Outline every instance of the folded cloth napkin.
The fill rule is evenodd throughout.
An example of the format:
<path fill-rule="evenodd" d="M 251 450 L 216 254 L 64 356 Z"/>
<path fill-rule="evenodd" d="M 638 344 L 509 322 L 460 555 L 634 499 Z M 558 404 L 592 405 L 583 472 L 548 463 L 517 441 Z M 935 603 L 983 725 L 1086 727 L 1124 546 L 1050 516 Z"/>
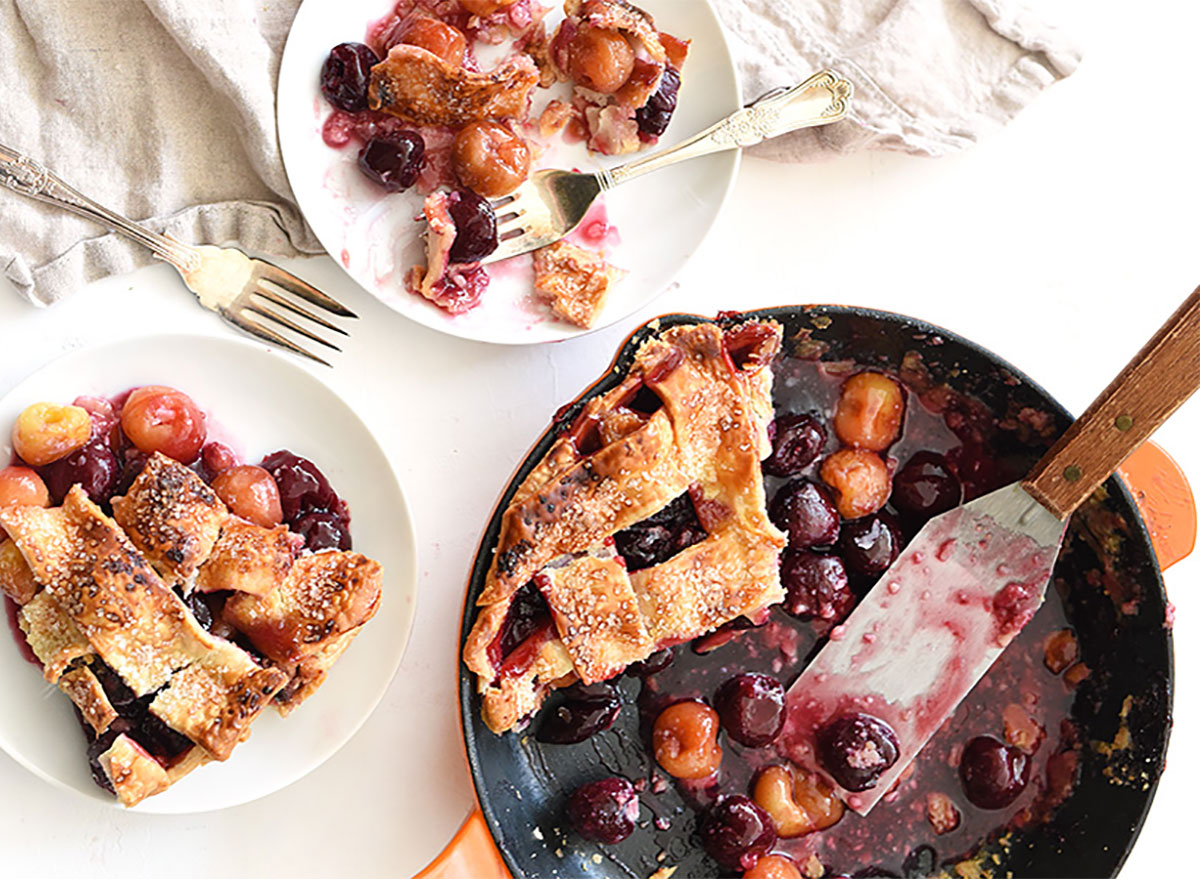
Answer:
<path fill-rule="evenodd" d="M 275 124 L 274 93 L 282 48 L 300 0 L 70 0 L 0 0 L 0 143 L 41 161 L 98 202 L 187 242 L 229 244 L 281 257 L 321 252 L 295 204 L 281 161 Z M 858 87 L 851 118 L 828 128 L 793 134 L 755 149 L 768 158 L 800 162 L 866 147 L 936 155 L 963 148 L 1012 116 L 1042 88 L 1073 71 L 1080 56 L 1070 39 L 1050 24 L 1045 9 L 1065 0 L 996 0 L 714 0 L 738 56 L 748 101 L 773 87 L 797 82 L 815 69 L 832 65 Z M 85 282 L 150 262 L 149 252 L 64 211 L 9 193 L 0 193 L 0 266 L 19 291 L 36 304 L 51 304 Z"/>

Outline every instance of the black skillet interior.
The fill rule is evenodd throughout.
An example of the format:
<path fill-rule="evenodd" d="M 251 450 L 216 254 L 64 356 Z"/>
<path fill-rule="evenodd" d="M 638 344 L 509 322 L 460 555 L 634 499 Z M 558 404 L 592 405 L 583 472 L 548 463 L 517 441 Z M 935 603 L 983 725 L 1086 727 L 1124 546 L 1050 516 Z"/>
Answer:
<path fill-rule="evenodd" d="M 1094 671 L 1080 688 L 1071 713 L 1082 733 L 1081 767 L 1074 793 L 1047 822 L 1012 834 L 1004 846 L 989 844 L 987 866 L 998 877 L 1115 877 L 1138 834 L 1162 770 L 1170 726 L 1173 675 L 1171 633 L 1164 625 L 1166 599 L 1148 535 L 1124 485 L 1115 478 L 1106 483 L 1105 520 L 1117 527 L 1107 540 L 1085 539 L 1073 532 L 1071 558 L 1131 585 L 1137 593 L 1136 612 L 1122 613 L 1104 589 L 1072 589 L 1064 598 L 1066 613 L 1079 638 L 1082 657 Z M 625 677 L 617 685 L 626 705 L 613 728 L 581 745 L 570 747 L 541 746 L 528 731 L 495 736 L 483 724 L 471 674 L 460 665 L 460 704 L 467 754 L 480 805 L 504 859 L 515 877 L 647 877 L 663 866 L 678 866 L 677 878 L 722 875 L 694 840 L 695 817 L 671 787 L 656 800 L 680 808 L 668 830 L 648 823 L 619 846 L 598 846 L 573 835 L 563 818 L 566 795 L 579 784 L 611 773 L 645 779 L 651 762 L 639 734 L 636 704 L 639 681 Z M 821 360 L 851 359 L 862 365 L 897 370 L 908 352 L 918 352 L 933 380 L 973 396 L 1000 414 L 1029 407 L 1053 414 L 1058 433 L 1070 423 L 1070 415 L 1036 384 L 988 351 L 939 328 L 896 314 L 845 307 L 781 307 L 742 314 L 739 318 L 771 318 L 784 325 L 785 352 L 799 344 L 821 351 Z M 474 620 L 474 602 L 483 586 L 503 511 L 517 486 L 544 454 L 560 428 L 570 423 L 583 401 L 618 384 L 644 338 L 672 326 L 710 319 L 670 314 L 640 328 L 626 341 L 609 372 L 561 414 L 518 469 L 487 528 L 470 579 L 462 630 L 464 638 Z"/>

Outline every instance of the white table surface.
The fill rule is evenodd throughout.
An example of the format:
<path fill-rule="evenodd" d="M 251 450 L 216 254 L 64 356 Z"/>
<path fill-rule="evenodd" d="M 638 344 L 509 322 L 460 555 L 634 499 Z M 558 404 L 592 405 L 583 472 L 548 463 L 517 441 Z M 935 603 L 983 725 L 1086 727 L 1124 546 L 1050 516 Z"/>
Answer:
<path fill-rule="evenodd" d="M 215 814 L 166 817 L 122 813 L 49 786 L 0 753 L 0 876 L 406 876 L 435 856 L 470 809 L 471 797 L 455 714 L 458 618 L 465 577 L 483 524 L 510 473 L 555 410 L 603 371 L 624 335 L 645 319 L 668 309 L 705 312 L 808 301 L 856 304 L 910 313 L 962 333 L 1014 362 L 1078 413 L 1200 280 L 1195 206 L 1200 200 L 1193 35 L 1200 31 L 1200 9 L 1164 0 L 1118 16 L 1115 4 L 1092 4 L 1088 56 L 1079 72 L 968 154 L 932 161 L 892 155 L 862 155 L 817 166 L 789 167 L 748 160 L 720 225 L 671 290 L 639 315 L 586 338 L 541 348 L 490 347 L 444 337 L 402 319 L 359 291 L 332 261 L 322 258 L 291 266 L 363 316 L 335 370 L 313 369 L 363 415 L 390 455 L 414 508 L 422 550 L 418 617 L 407 655 L 386 698 L 356 737 L 328 763 L 288 789 L 253 804 Z M 66 349 L 166 329 L 223 334 L 223 323 L 194 306 L 168 267 L 159 266 L 92 285 L 51 310 L 37 310 L 0 288 L 0 393 Z M 1200 684 L 1200 589 L 1193 596 L 1200 560 L 1192 557 L 1166 574 L 1169 595 L 1177 607 L 1175 728 L 1168 770 L 1124 877 L 1174 876 L 1193 858 L 1192 785 L 1200 776 Z M 1192 400 L 1157 437 L 1200 485 L 1200 400 Z"/>

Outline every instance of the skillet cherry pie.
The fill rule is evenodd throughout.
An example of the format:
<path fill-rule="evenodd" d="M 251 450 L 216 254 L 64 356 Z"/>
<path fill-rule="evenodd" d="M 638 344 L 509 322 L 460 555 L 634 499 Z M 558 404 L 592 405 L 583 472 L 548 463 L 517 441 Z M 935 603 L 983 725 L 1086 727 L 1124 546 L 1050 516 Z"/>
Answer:
<path fill-rule="evenodd" d="M 475 741 L 483 758 L 528 760 L 552 797 L 535 796 L 522 815 L 546 829 L 546 851 L 562 852 L 578 838 L 614 847 L 603 854 L 633 873 L 655 856 L 665 872 L 767 879 L 831 876 L 986 875 L 1013 837 L 1050 819 L 1085 771 L 1086 743 L 1072 712 L 1093 699 L 1085 683 L 1093 677 L 1061 598 L 1056 592 L 868 817 L 846 809 L 835 788 L 870 789 L 897 754 L 894 733 L 886 723 L 856 707 L 820 727 L 814 762 L 794 763 L 792 726 L 806 696 L 791 685 L 824 640 L 844 637 L 843 622 L 926 520 L 1027 473 L 1056 435 L 1054 416 L 1011 402 L 999 410 L 933 379 L 919 350 L 881 365 L 860 365 L 810 332 L 831 320 L 819 311 L 805 317 L 783 352 L 776 323 L 724 315 L 713 326 L 652 326 L 631 359 L 623 348 L 608 391 L 579 404 L 503 509 L 463 658 L 478 682 L 482 720 L 496 733 L 521 726 L 541 711 L 518 743 Z M 1094 592 L 1096 555 L 1087 550 L 1065 554 L 1057 574 Z M 879 325 L 874 317 L 831 335 L 869 347 Z M 1112 537 L 1109 513 L 1096 513 L 1089 530 L 1086 546 Z M 944 339 L 914 335 L 935 350 Z"/>
<path fill-rule="evenodd" d="M 643 344 L 627 377 L 617 388 L 591 400 L 519 487 L 503 516 L 498 545 L 463 657 L 476 676 L 486 724 L 496 733 L 514 728 L 538 709 L 550 690 L 579 682 L 590 684 L 608 679 L 666 646 L 691 640 L 743 617 L 755 622 L 784 597 L 777 570 L 787 537 L 769 519 L 760 462 L 772 452 L 767 429 L 773 418 L 771 363 L 780 347 L 782 329 L 773 322 L 748 322 L 728 332 L 712 324 L 676 327 Z M 665 560 L 645 567 L 637 544 L 645 540 L 673 541 L 678 551 Z M 641 535 L 630 538 L 629 528 L 651 522 Z M 673 524 L 653 525 L 656 516 Z"/>
<path fill-rule="evenodd" d="M 129 807 L 159 792 L 209 760 L 225 761 L 268 706 L 285 716 L 316 691 L 337 659 L 377 610 L 381 593 L 381 566 L 349 548 L 349 511 L 313 463 L 285 451 L 270 456 L 260 466 L 240 465 L 226 446 L 208 443 L 203 415 L 185 394 L 158 387 L 139 389 L 112 402 L 88 397 L 67 408 L 40 403 L 23 413 L 14 431 L 15 463 L 0 471 L 0 539 L 0 586 L 31 657 L 76 706 L 87 740 L 94 780 Z"/>

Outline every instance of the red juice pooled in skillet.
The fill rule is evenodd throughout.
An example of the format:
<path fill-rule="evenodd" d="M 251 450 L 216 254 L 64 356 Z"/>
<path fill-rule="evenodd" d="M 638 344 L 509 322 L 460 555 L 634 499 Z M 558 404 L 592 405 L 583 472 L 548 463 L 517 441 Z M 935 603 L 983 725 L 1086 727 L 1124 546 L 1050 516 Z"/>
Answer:
<path fill-rule="evenodd" d="M 898 875 L 935 871 L 938 865 L 968 856 L 1004 828 L 1026 826 L 1042 820 L 1069 794 L 1074 778 L 1077 743 L 1069 714 L 1083 665 L 1068 673 L 1074 654 L 1062 661 L 1060 648 L 1069 629 L 1061 597 L 1052 585 L 1043 606 L 866 818 L 846 809 L 840 817 L 828 787 L 800 770 L 793 801 L 824 829 L 778 840 L 773 849 L 806 866 L 814 856 L 827 874 Z M 875 515 L 887 520 L 887 527 L 845 526 L 871 519 L 843 520 L 835 543 L 791 550 L 783 557 L 798 553 L 841 562 L 873 551 L 871 532 L 906 544 L 927 520 L 964 497 L 969 500 L 1019 477 L 1037 456 L 1035 449 L 1007 442 L 995 419 L 973 401 L 938 388 L 921 392 L 905 383 L 905 412 L 899 437 L 879 453 L 893 477 L 912 460 L 895 498 Z M 818 613 L 813 608 L 842 608 L 827 595 L 825 602 L 784 602 L 803 611 L 795 616 L 776 606 L 764 625 L 722 632 L 673 649 L 673 662 L 645 678 L 638 701 L 645 741 L 661 709 L 684 698 L 712 702 L 725 682 L 748 671 L 770 676 L 787 688 L 797 679 L 844 615 L 839 612 Z M 786 468 L 787 477 L 767 475 L 768 498 L 797 478 L 822 486 L 820 462 L 840 447 L 832 422 L 844 381 L 862 369 L 847 363 L 824 364 L 785 358 L 776 365 L 775 401 L 777 418 L 811 414 L 826 434 L 819 453 L 792 455 L 806 466 Z M 706 813 L 722 795 L 756 795 L 756 783 L 771 766 L 787 766 L 786 731 L 762 747 L 744 747 L 722 729 L 719 740 L 724 753 L 717 774 L 693 781 L 671 779 L 657 764 L 641 800 L 655 815 L 671 813 L 653 792 L 672 782 L 699 813 Z M 1020 767 L 1028 779 L 992 777 L 1006 764 L 994 748 L 976 747 L 978 766 L 959 767 L 968 741 L 990 736 L 1025 758 Z M 877 580 L 868 559 L 835 565 L 855 604 Z M 981 808 L 968 799 L 960 771 L 978 788 L 995 792 L 988 803 L 1006 802 L 998 808 Z M 795 443 L 815 443 L 812 429 Z"/>

